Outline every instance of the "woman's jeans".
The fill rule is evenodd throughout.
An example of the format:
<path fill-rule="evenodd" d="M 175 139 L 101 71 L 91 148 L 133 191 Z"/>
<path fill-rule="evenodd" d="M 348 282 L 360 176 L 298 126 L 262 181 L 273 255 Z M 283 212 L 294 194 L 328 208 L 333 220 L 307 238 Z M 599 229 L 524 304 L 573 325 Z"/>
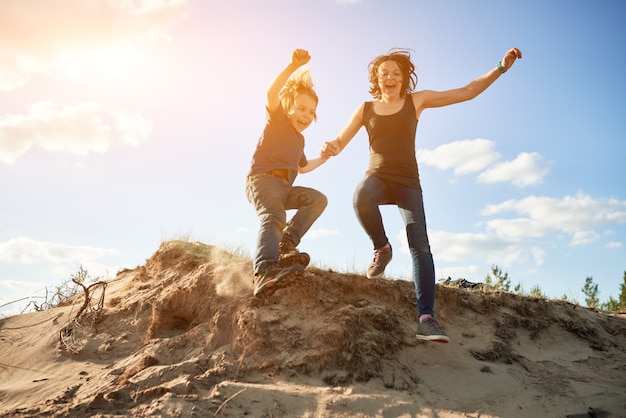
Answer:
<path fill-rule="evenodd" d="M 257 274 L 265 270 L 269 265 L 277 263 L 279 255 L 279 244 L 281 240 L 287 239 L 297 246 L 304 235 L 325 209 L 327 205 L 327 199 L 325 195 L 315 189 L 298 186 L 293 186 L 285 179 L 268 174 L 260 174 L 247 177 L 246 183 L 246 196 L 255 209 L 260 221 L 260 227 L 254 260 L 254 273 Z M 297 209 L 293 217 L 287 223 L 286 218 L 286 210 Z"/>
<path fill-rule="evenodd" d="M 435 273 L 433 259 L 430 249 L 427 232 L 422 192 L 417 189 L 407 187 L 393 181 L 385 180 L 373 175 L 364 177 L 357 187 L 353 199 L 354 208 L 358 219 L 365 231 L 371 239 L 375 249 L 382 247 L 388 243 L 380 211 L 379 205 L 393 204 L 397 205 L 405 225 L 409 248 L 413 264 L 413 275 L 419 315 L 429 314 L 434 316 L 435 286 Z"/>

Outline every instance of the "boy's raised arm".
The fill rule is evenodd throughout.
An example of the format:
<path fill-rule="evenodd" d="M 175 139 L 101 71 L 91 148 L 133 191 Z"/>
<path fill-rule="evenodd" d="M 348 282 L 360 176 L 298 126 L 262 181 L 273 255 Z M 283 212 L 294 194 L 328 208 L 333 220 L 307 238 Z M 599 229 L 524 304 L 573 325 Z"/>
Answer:
<path fill-rule="evenodd" d="M 266 106 L 270 112 L 277 110 L 280 105 L 279 93 L 289 78 L 290 75 L 301 66 L 309 62 L 310 58 L 308 51 L 301 49 L 297 49 L 293 51 L 291 61 L 276 77 L 270 85 L 267 91 L 266 100 Z"/>

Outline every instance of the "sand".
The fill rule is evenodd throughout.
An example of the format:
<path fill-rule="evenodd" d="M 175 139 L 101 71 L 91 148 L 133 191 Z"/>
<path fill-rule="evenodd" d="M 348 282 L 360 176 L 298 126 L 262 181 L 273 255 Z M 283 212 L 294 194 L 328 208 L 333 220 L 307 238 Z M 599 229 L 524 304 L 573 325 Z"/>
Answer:
<path fill-rule="evenodd" d="M 505 417 L 626 417 L 626 315 L 601 313 L 563 301 L 548 300 L 437 284 L 437 318 L 450 337 L 449 344 L 416 341 L 416 304 L 411 280 L 367 279 L 364 275 L 341 273 L 309 266 L 301 281 L 264 299 L 252 297 L 251 260 L 206 244 L 181 241 L 167 241 L 140 267 L 119 272 L 114 279 L 91 285 L 55 308 L 0 319 L 0 417 Z"/>

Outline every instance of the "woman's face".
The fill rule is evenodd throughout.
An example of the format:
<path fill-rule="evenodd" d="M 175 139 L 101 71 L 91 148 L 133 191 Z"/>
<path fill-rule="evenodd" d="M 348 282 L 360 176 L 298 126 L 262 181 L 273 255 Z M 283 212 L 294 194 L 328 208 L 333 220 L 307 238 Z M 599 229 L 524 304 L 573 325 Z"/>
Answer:
<path fill-rule="evenodd" d="M 399 97 L 402 91 L 403 79 L 402 72 L 397 62 L 392 60 L 388 60 L 381 63 L 377 70 L 379 88 L 383 96 L 388 97 Z"/>
<path fill-rule="evenodd" d="M 294 103 L 287 113 L 287 116 L 294 128 L 299 132 L 303 132 L 311 123 L 315 119 L 315 115 L 317 103 L 313 97 L 307 94 L 297 94 L 294 100 Z"/>

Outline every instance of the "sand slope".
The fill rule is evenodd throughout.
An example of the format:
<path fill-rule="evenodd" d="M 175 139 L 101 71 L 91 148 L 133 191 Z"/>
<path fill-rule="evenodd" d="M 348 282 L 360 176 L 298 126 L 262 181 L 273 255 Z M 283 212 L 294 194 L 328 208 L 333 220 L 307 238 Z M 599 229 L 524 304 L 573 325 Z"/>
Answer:
<path fill-rule="evenodd" d="M 368 280 L 363 276 L 309 268 L 301 282 L 262 301 L 252 296 L 251 261 L 200 243 L 166 241 L 143 266 L 121 272 L 105 285 L 92 286 L 88 306 L 84 293 L 72 298 L 71 303 L 50 310 L 0 319 L 0 417 L 241 417 L 626 417 L 626 316 L 602 314 L 568 303 L 438 285 L 437 304 L 438 318 L 452 340 L 449 344 L 426 343 L 415 340 L 416 308 L 412 282 L 401 280 Z"/>

